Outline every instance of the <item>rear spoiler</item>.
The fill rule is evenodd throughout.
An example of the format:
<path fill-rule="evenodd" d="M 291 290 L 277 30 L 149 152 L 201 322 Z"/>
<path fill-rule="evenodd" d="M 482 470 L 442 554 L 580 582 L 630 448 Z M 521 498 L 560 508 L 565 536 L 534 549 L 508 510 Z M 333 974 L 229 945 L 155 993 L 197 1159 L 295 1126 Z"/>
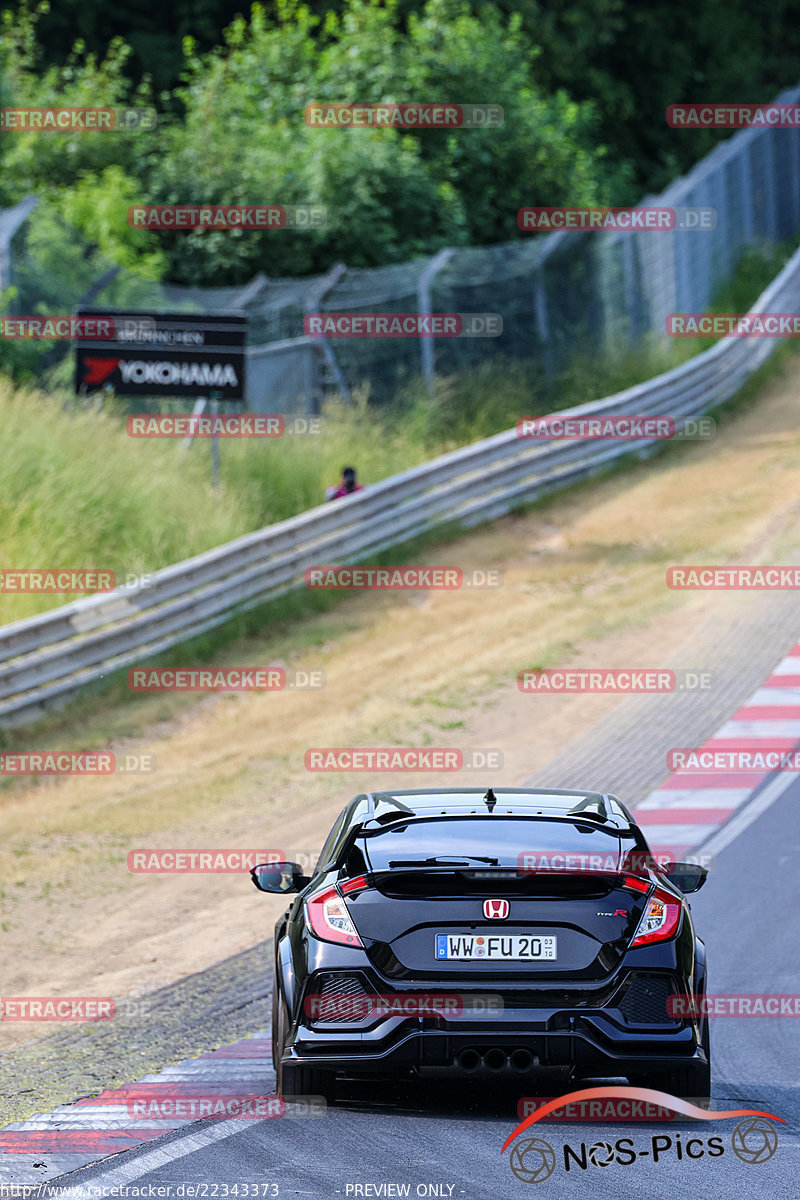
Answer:
<path fill-rule="evenodd" d="M 645 843 L 629 811 L 616 796 L 604 793 L 586 793 L 584 799 L 564 814 L 533 815 L 529 813 L 503 814 L 533 820 L 562 821 L 573 825 L 577 820 L 586 822 L 593 828 L 614 836 L 634 836 L 638 852 L 645 853 Z M 353 824 L 336 858 L 343 864 L 358 838 L 377 836 L 397 822 L 421 823 L 441 819 L 441 812 L 423 816 L 398 801 L 397 797 L 392 797 L 396 810 L 376 817 L 375 793 L 363 793 L 357 798 L 366 802 L 366 809 L 361 820 Z M 627 824 L 620 826 L 615 823 L 615 814 L 608 809 L 613 802 L 621 811 Z M 451 813 L 451 819 L 474 819 L 476 813 Z M 495 809 L 493 803 L 489 811 Z M 319 864 L 323 867 L 329 864 Z"/>
<path fill-rule="evenodd" d="M 568 811 L 567 816 L 582 816 L 597 820 L 605 823 L 609 821 L 610 815 L 606 802 L 608 798 L 606 794 L 593 793 Z"/>

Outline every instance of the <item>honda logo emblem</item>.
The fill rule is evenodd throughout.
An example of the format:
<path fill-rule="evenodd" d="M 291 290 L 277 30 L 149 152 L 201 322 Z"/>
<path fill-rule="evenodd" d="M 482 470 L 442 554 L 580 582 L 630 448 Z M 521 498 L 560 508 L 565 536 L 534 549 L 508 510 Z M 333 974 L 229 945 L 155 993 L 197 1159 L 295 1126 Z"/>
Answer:
<path fill-rule="evenodd" d="M 485 918 L 490 919 L 504 919 L 508 917 L 510 909 L 509 901 L 502 899 L 490 899 L 484 901 L 483 910 Z"/>

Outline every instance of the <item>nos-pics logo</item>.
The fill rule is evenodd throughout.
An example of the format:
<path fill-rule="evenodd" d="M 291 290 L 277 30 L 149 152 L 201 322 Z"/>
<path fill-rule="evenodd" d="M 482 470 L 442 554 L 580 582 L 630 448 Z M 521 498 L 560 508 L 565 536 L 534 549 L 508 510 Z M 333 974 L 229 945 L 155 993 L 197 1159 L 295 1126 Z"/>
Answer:
<path fill-rule="evenodd" d="M 501 1153 L 513 1142 L 509 1160 L 510 1169 L 517 1178 L 526 1183 L 540 1183 L 551 1177 L 561 1162 L 566 1173 L 613 1166 L 629 1166 L 641 1158 L 656 1163 L 671 1159 L 675 1161 L 720 1158 L 730 1151 L 746 1165 L 764 1164 L 776 1153 L 778 1142 L 777 1132 L 771 1121 L 785 1122 L 783 1118 L 758 1110 L 732 1110 L 708 1111 L 684 1100 L 656 1090 L 628 1087 L 598 1087 L 574 1092 L 550 1101 L 538 1108 L 517 1127 L 503 1145 Z M 520 1136 L 535 1122 L 569 1104 L 599 1098 L 625 1099 L 659 1105 L 664 1109 L 701 1121 L 741 1118 L 731 1132 L 729 1148 L 721 1135 L 688 1137 L 680 1132 L 653 1134 L 643 1145 L 637 1145 L 630 1136 L 611 1141 L 581 1142 L 576 1146 L 565 1143 L 557 1149 L 538 1135 Z"/>

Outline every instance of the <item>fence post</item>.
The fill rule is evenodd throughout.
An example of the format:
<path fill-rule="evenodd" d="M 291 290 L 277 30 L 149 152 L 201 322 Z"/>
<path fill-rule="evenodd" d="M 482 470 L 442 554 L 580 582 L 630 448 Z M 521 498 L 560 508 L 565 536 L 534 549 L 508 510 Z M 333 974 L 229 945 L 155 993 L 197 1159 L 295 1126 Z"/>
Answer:
<path fill-rule="evenodd" d="M 533 288 L 533 302 L 534 318 L 537 332 L 542 348 L 542 352 L 545 374 L 552 376 L 554 372 L 554 366 L 552 350 L 550 339 L 551 334 L 546 290 L 543 278 L 543 264 L 536 264 Z"/>
<path fill-rule="evenodd" d="M 220 453 L 218 435 L 212 431 L 211 444 L 212 486 L 216 488 L 219 484 L 220 472 Z M 214 391 L 211 393 L 209 405 L 212 417 L 218 415 L 219 411 L 218 392 Z"/>
<path fill-rule="evenodd" d="M 316 337 L 313 340 L 320 350 L 324 359 L 329 367 L 338 387 L 347 403 L 352 404 L 352 397 L 349 388 L 336 358 L 333 352 L 327 337 Z"/>
<path fill-rule="evenodd" d="M 242 289 L 236 298 L 234 308 L 245 309 L 253 301 L 270 282 L 269 277 L 262 272 L 258 272 Z"/>
<path fill-rule="evenodd" d="M 320 311 L 320 307 L 324 298 L 338 283 L 347 272 L 346 264 L 338 263 L 310 289 L 305 299 L 304 310 L 305 315 Z M 323 358 L 328 364 L 341 391 L 347 402 L 351 403 L 351 395 L 338 362 L 326 336 L 314 335 L 314 341 L 321 346 Z"/>
<path fill-rule="evenodd" d="M 11 239 L 10 236 L 0 240 L 0 295 L 10 287 L 11 267 Z"/>
<path fill-rule="evenodd" d="M 22 225 L 38 203 L 38 198 L 34 196 L 27 196 L 12 208 L 0 211 L 0 293 L 6 290 L 11 286 L 12 278 L 12 239 L 15 232 Z"/>
<path fill-rule="evenodd" d="M 196 400 L 191 414 L 193 418 L 197 417 L 205 411 L 208 398 L 200 396 Z M 179 450 L 181 454 L 185 454 L 191 446 L 194 438 L 191 433 L 181 439 Z M 193 424 L 190 428 L 195 428 Z"/>
<path fill-rule="evenodd" d="M 635 247 L 632 233 L 622 233 L 621 243 L 626 314 L 628 319 L 628 341 L 630 345 L 634 345 L 638 339 L 639 329 L 640 308 L 638 303 L 640 290 L 638 284 Z"/>
<path fill-rule="evenodd" d="M 417 292 L 417 313 L 427 313 L 431 311 L 431 301 L 432 282 L 434 278 L 455 252 L 453 248 L 445 248 L 436 254 L 428 263 L 422 271 L 418 281 Z M 429 390 L 432 391 L 435 372 L 435 350 L 433 337 L 420 337 L 421 369 Z"/>

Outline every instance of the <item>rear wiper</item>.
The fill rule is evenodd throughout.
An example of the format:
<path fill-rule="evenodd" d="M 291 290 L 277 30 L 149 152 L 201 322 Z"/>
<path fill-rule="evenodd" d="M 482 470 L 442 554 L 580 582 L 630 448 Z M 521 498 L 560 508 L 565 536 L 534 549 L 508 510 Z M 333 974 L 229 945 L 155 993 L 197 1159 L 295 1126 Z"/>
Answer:
<path fill-rule="evenodd" d="M 393 860 L 389 861 L 389 867 L 408 867 L 433 865 L 442 866 L 468 866 L 470 862 L 479 862 L 494 866 L 498 866 L 499 860 L 495 858 L 476 856 L 466 856 L 461 859 L 447 859 L 433 856 L 423 860 Z"/>

